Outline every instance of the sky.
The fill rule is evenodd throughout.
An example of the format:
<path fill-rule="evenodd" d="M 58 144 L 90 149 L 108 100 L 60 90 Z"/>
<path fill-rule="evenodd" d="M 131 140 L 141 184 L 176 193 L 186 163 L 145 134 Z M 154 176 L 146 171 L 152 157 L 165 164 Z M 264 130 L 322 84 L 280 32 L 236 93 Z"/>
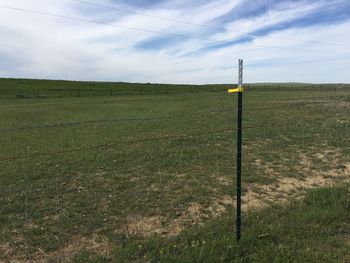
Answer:
<path fill-rule="evenodd" d="M 244 82 L 301 82 L 324 83 L 350 83 L 350 0 L 168 0 L 0 0 L 0 77 L 130 82 L 203 84 L 208 83 L 236 83 L 238 59 L 244 59 Z"/>

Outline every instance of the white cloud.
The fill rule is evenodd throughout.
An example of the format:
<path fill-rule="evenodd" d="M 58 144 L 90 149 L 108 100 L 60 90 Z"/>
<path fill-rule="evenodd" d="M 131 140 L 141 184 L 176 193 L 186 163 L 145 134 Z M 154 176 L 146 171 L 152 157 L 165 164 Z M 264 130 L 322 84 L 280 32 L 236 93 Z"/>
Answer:
<path fill-rule="evenodd" d="M 166 49 L 143 51 L 134 47 L 137 43 L 159 35 L 154 33 L 131 30 L 121 28 L 14 11 L 0 8 L 0 33 L 3 37 L 0 43 L 0 75 L 6 77 L 51 78 L 64 78 L 86 80 L 99 80 L 145 82 L 192 83 L 229 83 L 235 81 L 236 73 L 234 67 L 238 58 L 244 58 L 247 65 L 253 65 L 245 69 L 246 80 L 250 82 L 270 81 L 350 82 L 350 76 L 347 72 L 350 65 L 350 51 L 346 44 L 350 42 L 350 21 L 336 24 L 284 30 L 256 39 L 251 43 L 246 43 L 188 57 L 178 56 L 208 45 L 208 41 L 196 39 L 182 39 L 174 46 L 170 45 Z M 142 16 L 108 11 L 108 18 L 102 9 L 91 10 L 87 13 L 77 8 L 77 4 L 67 0 L 50 0 L 46 1 L 32 0 L 23 1 L 17 0 L 0 1 L 0 5 L 5 5 L 77 17 L 113 22 L 127 26 L 147 29 L 175 34 L 183 34 L 194 36 L 205 29 Z M 221 0 L 212 2 L 199 8 L 191 8 L 191 12 L 181 9 L 166 9 L 164 5 L 160 9 L 152 8 L 152 14 L 182 20 L 187 20 L 197 23 L 205 23 L 231 9 L 239 1 L 229 0 Z M 274 13 L 270 11 L 268 19 L 261 17 L 251 20 L 239 20 L 229 25 L 228 29 L 234 27 L 249 31 L 287 19 L 299 16 L 302 12 L 306 13 L 315 8 L 312 4 L 293 10 L 278 10 Z M 213 39 L 232 39 L 232 32 L 227 31 L 213 36 L 204 36 Z M 291 49 L 268 48 L 270 47 L 286 47 Z M 314 41 L 310 43 L 303 40 Z"/>

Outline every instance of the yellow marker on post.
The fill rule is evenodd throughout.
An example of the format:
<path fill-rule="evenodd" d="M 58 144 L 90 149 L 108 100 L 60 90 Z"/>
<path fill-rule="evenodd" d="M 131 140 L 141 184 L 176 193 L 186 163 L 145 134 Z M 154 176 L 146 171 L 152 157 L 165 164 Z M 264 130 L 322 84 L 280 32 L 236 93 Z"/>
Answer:
<path fill-rule="evenodd" d="M 238 88 L 232 89 L 228 89 L 228 92 L 229 94 L 234 93 L 239 93 L 243 92 L 244 89 L 240 87 Z"/>

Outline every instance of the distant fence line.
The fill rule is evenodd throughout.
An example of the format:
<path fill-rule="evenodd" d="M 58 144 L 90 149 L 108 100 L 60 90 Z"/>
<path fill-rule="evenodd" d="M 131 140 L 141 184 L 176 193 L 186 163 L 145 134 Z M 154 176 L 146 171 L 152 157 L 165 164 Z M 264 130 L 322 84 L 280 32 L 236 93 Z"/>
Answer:
<path fill-rule="evenodd" d="M 101 96 L 125 96 L 148 95 L 186 94 L 196 93 L 219 92 L 227 92 L 227 88 L 234 85 L 200 85 L 196 86 L 192 85 L 163 85 L 139 84 L 139 87 L 125 87 L 121 86 L 117 87 L 100 87 L 96 86 L 95 88 L 78 88 L 74 87 L 70 88 L 51 88 L 33 87 L 9 88 L 3 85 L 5 87 L 0 88 L 0 98 L 16 98 L 20 99 L 33 98 L 62 97 L 78 97 Z M 275 90 L 284 91 L 304 91 L 302 90 L 308 91 L 312 90 L 335 91 L 350 87 L 349 85 L 325 84 L 268 84 L 246 84 L 246 89 L 256 92 L 263 91 L 271 91 Z"/>

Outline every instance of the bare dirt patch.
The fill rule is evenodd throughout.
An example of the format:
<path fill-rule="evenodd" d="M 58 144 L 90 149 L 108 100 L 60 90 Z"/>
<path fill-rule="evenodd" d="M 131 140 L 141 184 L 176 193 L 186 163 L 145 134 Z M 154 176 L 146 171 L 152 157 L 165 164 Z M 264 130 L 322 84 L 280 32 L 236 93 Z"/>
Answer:
<path fill-rule="evenodd" d="M 11 242 L 3 243 L 5 244 L 0 244 L 0 255 L 4 258 L 9 258 L 12 260 L 9 262 L 28 262 L 25 260 L 26 256 L 25 250 L 26 252 L 28 248 L 25 240 L 22 235 L 19 234 L 18 231 L 12 231 L 13 239 Z M 15 248 L 11 245 L 13 245 L 12 242 L 16 244 L 17 247 Z M 0 262 L 6 262 L 1 260 L 0 258 Z"/>
<path fill-rule="evenodd" d="M 52 253 L 48 253 L 44 252 L 41 248 L 37 248 L 34 254 L 29 258 L 26 257 L 29 256 L 25 254 L 26 248 L 18 249 L 14 250 L 10 243 L 6 243 L 0 246 L 0 254 L 2 257 L 11 259 L 9 262 L 70 262 L 72 258 L 82 251 L 89 251 L 101 256 L 109 256 L 111 251 L 111 245 L 107 237 L 95 233 L 88 237 L 78 236 L 73 237 L 67 244 L 60 249 Z"/>
<path fill-rule="evenodd" d="M 111 251 L 111 245 L 107 237 L 95 233 L 88 237 L 76 236 L 71 239 L 63 248 L 53 253 L 46 254 L 42 251 L 41 257 L 42 261 L 38 260 L 37 262 L 69 262 L 78 252 L 83 250 L 96 253 L 101 256 L 109 256 Z"/>
<path fill-rule="evenodd" d="M 6 243 L 2 245 L 0 245 L 0 254 L 5 258 L 10 258 L 13 254 L 13 250 L 10 245 L 10 243 Z"/>
<path fill-rule="evenodd" d="M 266 185 L 254 184 L 249 186 L 242 199 L 242 207 L 244 211 L 259 209 L 267 207 L 273 203 L 285 204 L 292 198 L 297 199 L 302 197 L 308 189 L 318 187 L 333 186 L 338 183 L 350 181 L 350 163 L 343 164 L 339 166 L 341 155 L 339 150 L 328 150 L 320 153 L 316 153 L 313 157 L 315 157 L 323 163 L 327 163 L 329 169 L 318 171 L 311 169 L 313 164 L 312 159 L 305 154 L 299 153 L 298 169 L 305 172 L 306 176 L 302 178 L 283 177 L 276 171 L 272 168 L 272 164 L 266 163 L 259 159 L 254 162 L 258 169 L 273 176 L 276 181 L 272 184 Z M 235 203 L 235 198 L 226 195 L 213 199 L 208 208 L 192 202 L 186 211 L 179 213 L 178 217 L 167 223 L 163 222 L 163 218 L 159 216 L 148 217 L 135 217 L 129 220 L 128 227 L 128 234 L 132 234 L 141 236 L 148 237 L 154 234 L 160 234 L 166 236 L 173 236 L 179 234 L 183 229 L 189 225 L 202 224 L 206 218 L 215 218 L 225 213 L 228 207 L 233 207 Z M 217 178 L 220 183 L 229 184 L 229 180 L 222 176 Z"/>
<path fill-rule="evenodd" d="M 280 176 L 279 175 L 279 173 L 272 168 L 272 164 L 268 162 L 264 163 L 261 159 L 256 159 L 254 164 L 255 164 L 256 169 L 263 172 L 264 174 L 268 174 L 272 177 Z"/>
<path fill-rule="evenodd" d="M 327 150 L 320 153 L 316 153 L 315 157 L 319 159 L 322 163 L 327 163 L 330 169 L 317 171 L 312 169 L 312 159 L 302 153 L 299 154 L 299 170 L 306 172 L 308 176 L 301 178 L 282 177 L 278 175 L 276 183 L 268 185 L 253 185 L 249 187 L 247 192 L 243 198 L 243 209 L 246 210 L 263 208 L 274 202 L 281 203 L 286 203 L 291 198 L 300 198 L 309 189 L 317 187 L 333 186 L 340 181 L 350 181 L 350 163 L 339 166 L 341 162 L 341 154 L 339 150 Z M 262 164 L 261 160 L 257 160 L 255 164 L 269 174 L 273 174 L 273 171 L 268 164 Z"/>
<path fill-rule="evenodd" d="M 226 177 L 222 176 L 218 176 L 217 179 L 221 185 L 227 186 L 230 185 L 231 181 Z"/>
<path fill-rule="evenodd" d="M 127 221 L 126 231 L 128 235 L 135 235 L 145 237 L 149 237 L 155 234 L 166 236 L 174 236 L 178 234 L 183 231 L 186 225 L 192 225 L 200 223 L 201 221 L 202 205 L 195 203 L 191 203 L 187 210 L 183 212 L 179 212 L 176 218 L 169 222 L 165 222 L 164 218 L 160 216 L 156 216 L 146 217 L 139 216 L 129 217 Z"/>
<path fill-rule="evenodd" d="M 145 217 L 139 216 L 135 216 L 133 217 L 129 217 L 127 220 L 126 231 L 128 235 L 138 235 L 142 236 L 147 237 L 153 234 L 161 234 L 163 230 L 162 223 L 162 217 L 160 216 Z"/>

